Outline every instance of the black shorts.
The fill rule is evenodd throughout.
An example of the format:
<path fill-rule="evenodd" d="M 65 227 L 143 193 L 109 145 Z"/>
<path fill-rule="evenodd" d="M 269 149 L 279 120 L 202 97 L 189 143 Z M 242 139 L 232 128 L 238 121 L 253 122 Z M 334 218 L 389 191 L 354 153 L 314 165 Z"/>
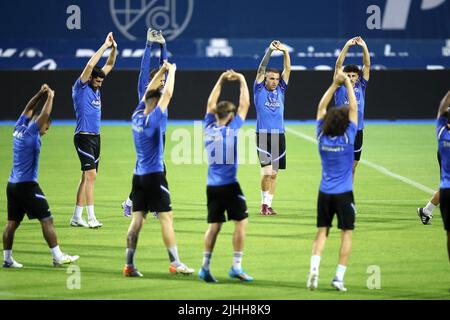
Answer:
<path fill-rule="evenodd" d="M 74 144 L 81 163 L 81 170 L 84 171 L 95 169 L 98 171 L 99 160 L 100 154 L 100 145 L 101 147 L 100 139 L 100 135 L 86 134 L 76 134 L 74 137 Z"/>
<path fill-rule="evenodd" d="M 144 175 L 134 175 L 132 185 L 131 199 L 133 203 L 133 212 L 142 211 L 146 215 L 148 211 L 157 213 L 164 212 L 169 212 L 172 210 L 169 189 L 167 181 L 163 172 L 157 172 Z"/>
<path fill-rule="evenodd" d="M 207 223 L 222 223 L 226 221 L 225 215 L 225 211 L 227 211 L 228 220 L 242 221 L 248 217 L 247 207 L 245 198 L 238 182 L 221 186 L 207 186 L 207 206 L 208 210 Z"/>
<path fill-rule="evenodd" d="M 440 189 L 440 208 L 441 214 L 443 221 L 444 227 L 446 231 L 450 231 L 450 189 L 446 188 L 447 189 Z"/>
<path fill-rule="evenodd" d="M 332 222 L 335 214 L 337 215 L 338 221 L 338 228 L 344 230 L 353 230 L 354 228 L 356 210 L 354 204 L 353 192 L 351 191 L 339 194 L 327 194 L 319 191 L 318 200 L 318 204 L 317 227 L 332 227 Z"/>
<path fill-rule="evenodd" d="M 354 146 L 354 160 L 356 161 L 360 161 L 362 151 L 363 141 L 363 130 L 358 130 L 356 134 Z"/>
<path fill-rule="evenodd" d="M 19 183 L 7 183 L 7 200 L 8 220 L 13 221 L 21 222 L 26 213 L 29 219 L 36 219 L 41 220 L 52 216 L 51 214 L 48 203 L 38 183 L 34 182 L 23 182 Z"/>
<path fill-rule="evenodd" d="M 256 133 L 256 140 L 259 160 L 262 168 L 271 164 L 274 170 L 286 169 L 286 149 L 285 134 L 271 133 L 261 131 Z"/>

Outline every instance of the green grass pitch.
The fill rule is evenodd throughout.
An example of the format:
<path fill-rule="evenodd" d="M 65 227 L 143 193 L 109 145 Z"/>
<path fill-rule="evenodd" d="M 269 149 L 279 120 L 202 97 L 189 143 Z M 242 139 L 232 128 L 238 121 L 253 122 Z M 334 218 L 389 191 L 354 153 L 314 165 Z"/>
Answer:
<path fill-rule="evenodd" d="M 265 299 L 450 299 L 450 264 L 447 257 L 446 240 L 439 209 L 435 210 L 431 226 L 423 226 L 417 217 L 416 208 L 425 205 L 431 194 L 391 177 L 363 164 L 358 167 L 354 190 L 357 212 L 352 254 L 345 278 L 348 293 L 335 292 L 330 285 L 336 268 L 340 237 L 338 229 L 333 227 L 321 261 L 319 288 L 313 292 L 306 289 L 312 243 L 316 230 L 316 202 L 321 171 L 317 146 L 291 132 L 287 133 L 287 170 L 280 173 L 273 205 L 280 213 L 277 217 L 261 217 L 259 213 L 260 191 L 260 173 L 258 164 L 244 164 L 239 167 L 238 178 L 248 201 L 250 217 L 243 264 L 246 271 L 256 279 L 253 283 L 239 283 L 227 277 L 232 258 L 231 237 L 234 223 L 225 223 L 216 245 L 211 266 L 220 283 L 213 285 L 204 283 L 196 276 L 175 276 L 168 273 L 168 256 L 163 244 L 158 221 L 149 217 L 139 239 L 136 263 L 145 278 L 126 278 L 122 276 L 129 219 L 122 216 L 120 204 L 129 193 L 135 157 L 130 126 L 102 126 L 102 145 L 100 169 L 95 188 L 95 206 L 98 219 L 104 223 L 104 227 L 97 230 L 70 227 L 69 222 L 73 209 L 80 172 L 78 159 L 73 146 L 73 126 L 53 126 L 43 140 L 40 161 L 39 182 L 49 201 L 62 251 L 79 255 L 80 289 L 69 289 L 67 283 L 71 275 L 66 268 L 53 268 L 51 255 L 43 239 L 38 221 L 25 219 L 16 235 L 13 254 L 16 260 L 24 264 L 23 270 L 0 269 L 0 299 Z M 432 124 L 368 124 L 366 128 L 362 158 L 433 189 L 438 187 L 439 179 L 434 128 Z M 169 159 L 176 142 L 170 140 L 173 131 L 182 128 L 193 131 L 193 126 L 169 126 L 165 159 L 174 212 L 177 241 L 181 259 L 197 271 L 202 262 L 203 238 L 206 227 L 206 164 L 176 165 Z M 6 223 L 6 185 L 12 162 L 11 141 L 11 126 L 0 126 L 0 185 L 2 189 L 0 200 L 0 226 Z M 380 270 L 381 289 L 368 289 L 367 283 L 370 279 L 369 266 L 378 266 Z M 295 131 L 314 137 L 315 125 L 288 125 Z"/>

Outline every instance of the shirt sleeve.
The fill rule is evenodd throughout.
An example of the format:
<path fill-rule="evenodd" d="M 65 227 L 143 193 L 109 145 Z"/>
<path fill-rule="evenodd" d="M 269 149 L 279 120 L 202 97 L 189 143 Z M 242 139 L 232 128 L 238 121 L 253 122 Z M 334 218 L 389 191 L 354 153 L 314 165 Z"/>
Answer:
<path fill-rule="evenodd" d="M 24 115 L 21 115 L 17 121 L 15 127 L 19 126 L 26 125 L 28 124 L 30 120 L 31 119 Z"/>
<path fill-rule="evenodd" d="M 323 118 L 317 121 L 316 130 L 316 137 L 318 138 L 321 133 L 323 129 L 323 124 L 324 120 Z"/>
<path fill-rule="evenodd" d="M 255 80 L 253 89 L 254 91 L 255 92 L 261 90 L 264 84 L 264 80 L 259 83 Z"/>
<path fill-rule="evenodd" d="M 281 76 L 279 84 L 280 88 L 281 89 L 283 93 L 287 90 L 288 86 L 288 85 L 284 80 Z"/>
<path fill-rule="evenodd" d="M 216 118 L 215 120 L 215 115 L 211 113 L 207 113 L 205 116 L 205 120 L 204 118 L 205 123 L 205 127 L 206 127 L 215 122 Z"/>
<path fill-rule="evenodd" d="M 75 92 L 77 92 L 81 90 L 86 88 L 88 83 L 88 81 L 87 81 L 84 83 L 81 82 L 81 78 L 78 78 L 74 84 L 73 88 Z"/>
<path fill-rule="evenodd" d="M 357 125 L 353 122 L 351 120 L 346 130 L 346 134 L 347 134 L 350 141 L 348 142 L 353 145 L 355 143 L 355 139 L 357 131 Z"/>
<path fill-rule="evenodd" d="M 440 116 L 436 121 L 436 136 L 439 141 L 441 131 L 443 127 L 445 127 L 447 124 L 447 117 L 443 116 Z"/>
<path fill-rule="evenodd" d="M 367 86 L 368 81 L 366 79 L 365 80 L 363 76 L 360 76 L 359 81 L 363 90 L 365 90 Z"/>
<path fill-rule="evenodd" d="M 40 129 L 40 128 L 36 121 L 33 121 L 28 127 L 26 131 L 31 135 L 37 135 L 39 133 Z"/>
<path fill-rule="evenodd" d="M 159 105 L 157 105 L 155 109 L 150 112 L 147 116 L 144 125 L 144 127 L 151 128 L 156 128 L 160 126 L 160 123 L 163 117 L 163 113 Z"/>
<path fill-rule="evenodd" d="M 230 123 L 229 127 L 236 130 L 241 128 L 243 126 L 244 122 L 244 120 L 238 115 L 236 115 Z"/>

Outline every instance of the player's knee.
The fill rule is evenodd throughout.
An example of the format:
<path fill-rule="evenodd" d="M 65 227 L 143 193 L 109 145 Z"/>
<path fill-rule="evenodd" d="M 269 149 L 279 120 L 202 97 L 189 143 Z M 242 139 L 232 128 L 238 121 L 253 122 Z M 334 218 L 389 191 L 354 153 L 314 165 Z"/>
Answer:
<path fill-rule="evenodd" d="M 41 224 L 43 227 L 47 227 L 53 225 L 53 218 L 54 217 L 50 216 L 39 220 Z"/>
<path fill-rule="evenodd" d="M 90 171 L 86 171 L 84 175 L 85 176 L 85 180 L 91 182 L 95 181 L 96 180 L 96 176 L 97 176 L 96 170 L 88 170 Z"/>
<path fill-rule="evenodd" d="M 242 220 L 236 222 L 236 228 L 241 230 L 245 231 L 246 227 L 247 229 L 248 222 L 248 218 L 246 218 Z"/>
<path fill-rule="evenodd" d="M 5 228 L 4 233 L 8 233 L 13 232 L 19 227 L 21 222 L 17 221 L 9 220 Z"/>
<path fill-rule="evenodd" d="M 261 174 L 266 177 L 269 177 L 273 175 L 273 169 L 271 165 L 267 165 L 269 166 L 262 167 L 261 170 Z"/>
<path fill-rule="evenodd" d="M 211 223 L 209 226 L 208 231 L 209 233 L 214 234 L 218 234 L 220 231 L 222 227 L 222 223 Z"/>

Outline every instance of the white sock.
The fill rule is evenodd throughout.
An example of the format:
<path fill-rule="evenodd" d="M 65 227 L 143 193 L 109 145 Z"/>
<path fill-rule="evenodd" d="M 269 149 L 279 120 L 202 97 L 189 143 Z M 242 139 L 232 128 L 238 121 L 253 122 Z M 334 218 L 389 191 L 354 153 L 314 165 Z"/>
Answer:
<path fill-rule="evenodd" d="M 424 213 L 428 215 L 432 214 L 432 213 L 436 206 L 430 202 L 428 202 L 428 203 L 424 208 Z"/>
<path fill-rule="evenodd" d="M 262 201 L 261 199 L 261 204 L 268 204 L 267 202 L 267 198 L 269 194 L 269 191 L 261 191 L 261 195 Z"/>
<path fill-rule="evenodd" d="M 96 219 L 94 209 L 94 205 L 87 205 L 86 208 L 88 219 L 89 220 L 94 220 Z"/>
<path fill-rule="evenodd" d="M 63 254 L 61 251 L 59 247 L 59 245 L 55 246 L 54 248 L 50 248 L 50 250 L 52 254 L 54 259 L 56 260 L 60 260 Z"/>
<path fill-rule="evenodd" d="M 176 267 L 180 266 L 181 264 L 178 253 L 177 246 L 173 246 L 175 247 L 169 247 L 168 250 L 170 263 Z"/>
<path fill-rule="evenodd" d="M 76 220 L 80 220 L 82 217 L 83 207 L 81 206 L 76 205 L 74 209 L 73 215 L 73 219 Z"/>
<path fill-rule="evenodd" d="M 7 262 L 12 262 L 12 250 L 4 250 L 4 261 Z"/>
<path fill-rule="evenodd" d="M 133 203 L 131 199 L 129 198 L 127 198 L 126 203 L 126 205 L 131 207 Z"/>
<path fill-rule="evenodd" d="M 209 252 L 205 251 L 203 254 L 203 261 L 202 268 L 206 270 L 209 270 L 210 268 L 210 262 L 212 254 L 213 253 Z"/>
<path fill-rule="evenodd" d="M 336 277 L 339 281 L 343 281 L 345 272 L 347 267 L 339 264 L 337 267 L 336 272 Z"/>
<path fill-rule="evenodd" d="M 273 195 L 272 195 L 268 193 L 267 196 L 267 201 L 268 207 L 272 207 L 271 206 L 273 198 Z"/>
<path fill-rule="evenodd" d="M 242 261 L 243 253 L 242 251 L 234 251 L 233 256 L 233 263 L 232 265 L 235 270 L 239 270 L 241 269 L 241 265 Z"/>
<path fill-rule="evenodd" d="M 311 255 L 310 269 L 310 273 L 319 274 L 319 268 L 321 257 L 317 255 L 313 255 L 312 257 Z"/>

